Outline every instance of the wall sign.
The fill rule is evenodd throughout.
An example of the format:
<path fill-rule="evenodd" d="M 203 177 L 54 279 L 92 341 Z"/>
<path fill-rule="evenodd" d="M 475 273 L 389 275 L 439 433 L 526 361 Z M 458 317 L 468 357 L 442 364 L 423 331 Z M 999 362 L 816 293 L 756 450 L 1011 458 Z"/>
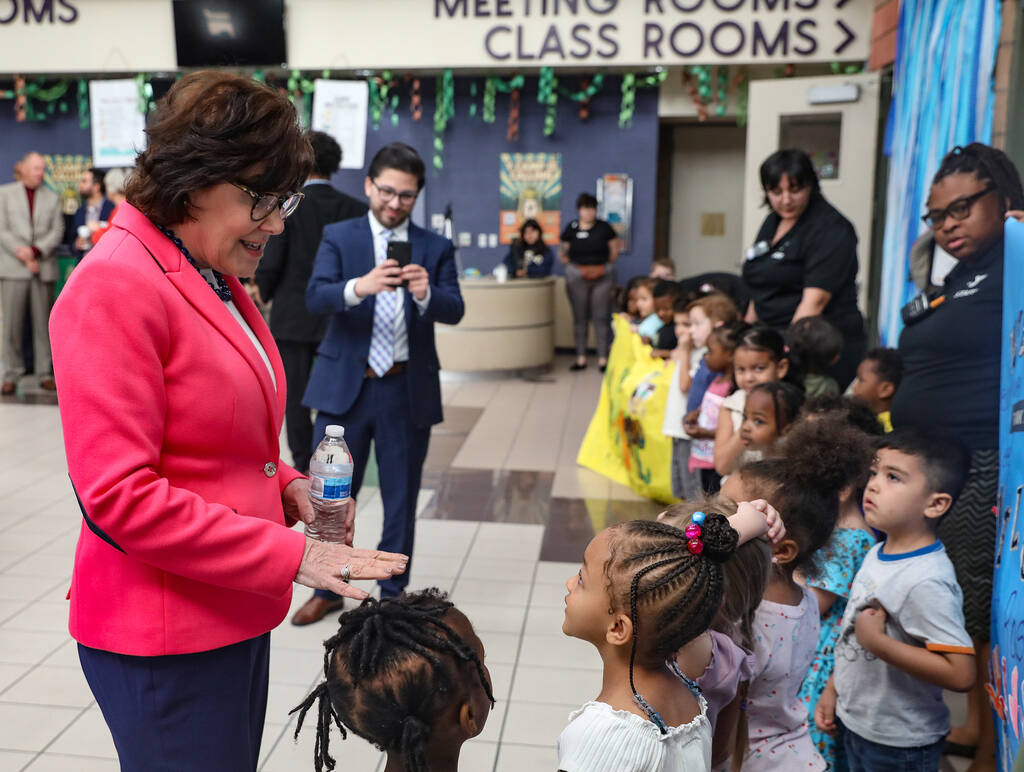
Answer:
<path fill-rule="evenodd" d="M 684 64 L 861 61 L 869 55 L 872 0 L 389 0 L 387 28 L 401 46 L 380 46 L 380 5 L 362 0 L 291 0 L 289 7 L 289 64 L 301 68 L 344 67 L 395 69 L 446 66 L 472 68 L 496 67 L 597 65 L 643 67 Z M 340 44 L 337 30 L 345 30 Z"/>
<path fill-rule="evenodd" d="M 558 244 L 561 228 L 562 162 L 561 153 L 501 153 L 499 178 L 501 207 L 499 233 L 501 244 L 509 244 L 518 238 L 521 225 L 525 220 L 534 219 L 540 224 L 544 242 L 549 245 Z"/>
<path fill-rule="evenodd" d="M 173 71 L 177 68 L 171 0 L 4 0 L 0 0 L 0 72 L 26 74 L 58 74 L 65 73 Z"/>
<path fill-rule="evenodd" d="M 315 83 L 312 118 L 312 129 L 327 133 L 337 141 L 342 149 L 342 169 L 360 169 L 364 168 L 368 110 L 368 85 L 366 81 L 344 81 L 317 79 Z"/>

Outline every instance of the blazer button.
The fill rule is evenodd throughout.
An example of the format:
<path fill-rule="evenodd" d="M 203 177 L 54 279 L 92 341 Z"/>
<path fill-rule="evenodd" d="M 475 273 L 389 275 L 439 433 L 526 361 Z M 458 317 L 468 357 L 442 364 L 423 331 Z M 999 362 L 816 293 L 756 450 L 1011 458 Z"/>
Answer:
<path fill-rule="evenodd" d="M 271 478 L 277 473 L 277 468 L 276 464 L 272 462 L 268 462 L 264 467 L 263 470 L 267 478 Z"/>

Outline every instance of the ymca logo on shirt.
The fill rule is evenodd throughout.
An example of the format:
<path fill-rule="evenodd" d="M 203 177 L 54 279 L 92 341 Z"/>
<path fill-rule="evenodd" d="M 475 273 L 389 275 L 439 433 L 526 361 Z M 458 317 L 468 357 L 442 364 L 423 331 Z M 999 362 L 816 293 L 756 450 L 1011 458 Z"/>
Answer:
<path fill-rule="evenodd" d="M 957 291 L 952 298 L 957 299 L 977 294 L 979 285 L 988 277 L 988 273 L 984 274 L 978 274 L 971 280 L 965 283 L 965 288 Z"/>

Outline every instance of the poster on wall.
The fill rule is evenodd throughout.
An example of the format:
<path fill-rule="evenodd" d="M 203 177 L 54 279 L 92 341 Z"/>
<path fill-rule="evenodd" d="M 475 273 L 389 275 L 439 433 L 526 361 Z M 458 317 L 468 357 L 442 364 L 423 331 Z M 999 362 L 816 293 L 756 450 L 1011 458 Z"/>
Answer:
<path fill-rule="evenodd" d="M 314 92 L 312 116 L 312 129 L 327 133 L 337 141 L 342 149 L 341 169 L 360 169 L 364 168 L 368 112 L 368 83 L 364 81 L 349 81 L 318 79 L 314 82 Z"/>
<path fill-rule="evenodd" d="M 1004 282 L 1003 341 L 1000 418 L 1000 484 L 997 511 L 997 528 L 991 640 L 993 647 L 987 691 L 997 718 L 998 759 L 1002 772 L 1010 772 L 1024 754 L 1024 588 L 1024 519 L 1020 512 L 1024 495 L 1024 224 L 1011 220 L 1006 225 Z"/>
<path fill-rule="evenodd" d="M 89 83 L 91 122 L 92 152 L 95 166 L 102 169 L 134 166 L 136 155 L 148 145 L 145 133 L 145 116 L 139 111 L 139 89 L 134 79 L 118 80 L 94 80 Z"/>
<path fill-rule="evenodd" d="M 518 237 L 521 224 L 527 219 L 536 219 L 541 226 L 544 242 L 549 245 L 558 244 L 561 228 L 562 161 L 560 153 L 501 153 L 500 158 L 500 215 L 499 238 L 501 244 L 510 244 Z"/>
<path fill-rule="evenodd" d="M 90 157 L 83 155 L 46 154 L 44 158 L 46 162 L 46 169 L 44 181 L 46 185 L 57 193 L 61 200 L 62 211 L 66 215 L 74 215 L 80 204 L 78 189 L 79 181 L 83 172 L 89 169 L 92 165 Z"/>
<path fill-rule="evenodd" d="M 633 179 L 627 175 L 608 173 L 598 179 L 596 188 L 598 203 L 597 217 L 609 223 L 623 243 L 622 252 L 627 253 L 631 251 Z"/>

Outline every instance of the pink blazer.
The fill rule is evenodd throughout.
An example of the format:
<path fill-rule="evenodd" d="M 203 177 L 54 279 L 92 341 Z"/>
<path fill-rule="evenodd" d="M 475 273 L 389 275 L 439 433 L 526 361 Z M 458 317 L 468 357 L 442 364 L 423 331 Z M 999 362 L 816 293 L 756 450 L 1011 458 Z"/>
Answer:
<path fill-rule="evenodd" d="M 280 493 L 299 473 L 281 462 L 278 442 L 285 402 L 285 378 L 281 360 L 268 328 L 239 282 L 228 277 L 236 304 L 268 353 L 278 385 L 276 390 L 262 358 L 225 305 L 175 247 L 143 214 L 125 202 L 113 220 L 113 227 L 75 270 L 53 309 L 49 325 L 68 468 L 83 510 L 70 593 L 70 633 L 85 646 L 132 655 L 163 655 L 204 651 L 258 636 L 279 625 L 289 609 L 293 581 L 304 550 L 304 534 L 286 527 Z"/>

